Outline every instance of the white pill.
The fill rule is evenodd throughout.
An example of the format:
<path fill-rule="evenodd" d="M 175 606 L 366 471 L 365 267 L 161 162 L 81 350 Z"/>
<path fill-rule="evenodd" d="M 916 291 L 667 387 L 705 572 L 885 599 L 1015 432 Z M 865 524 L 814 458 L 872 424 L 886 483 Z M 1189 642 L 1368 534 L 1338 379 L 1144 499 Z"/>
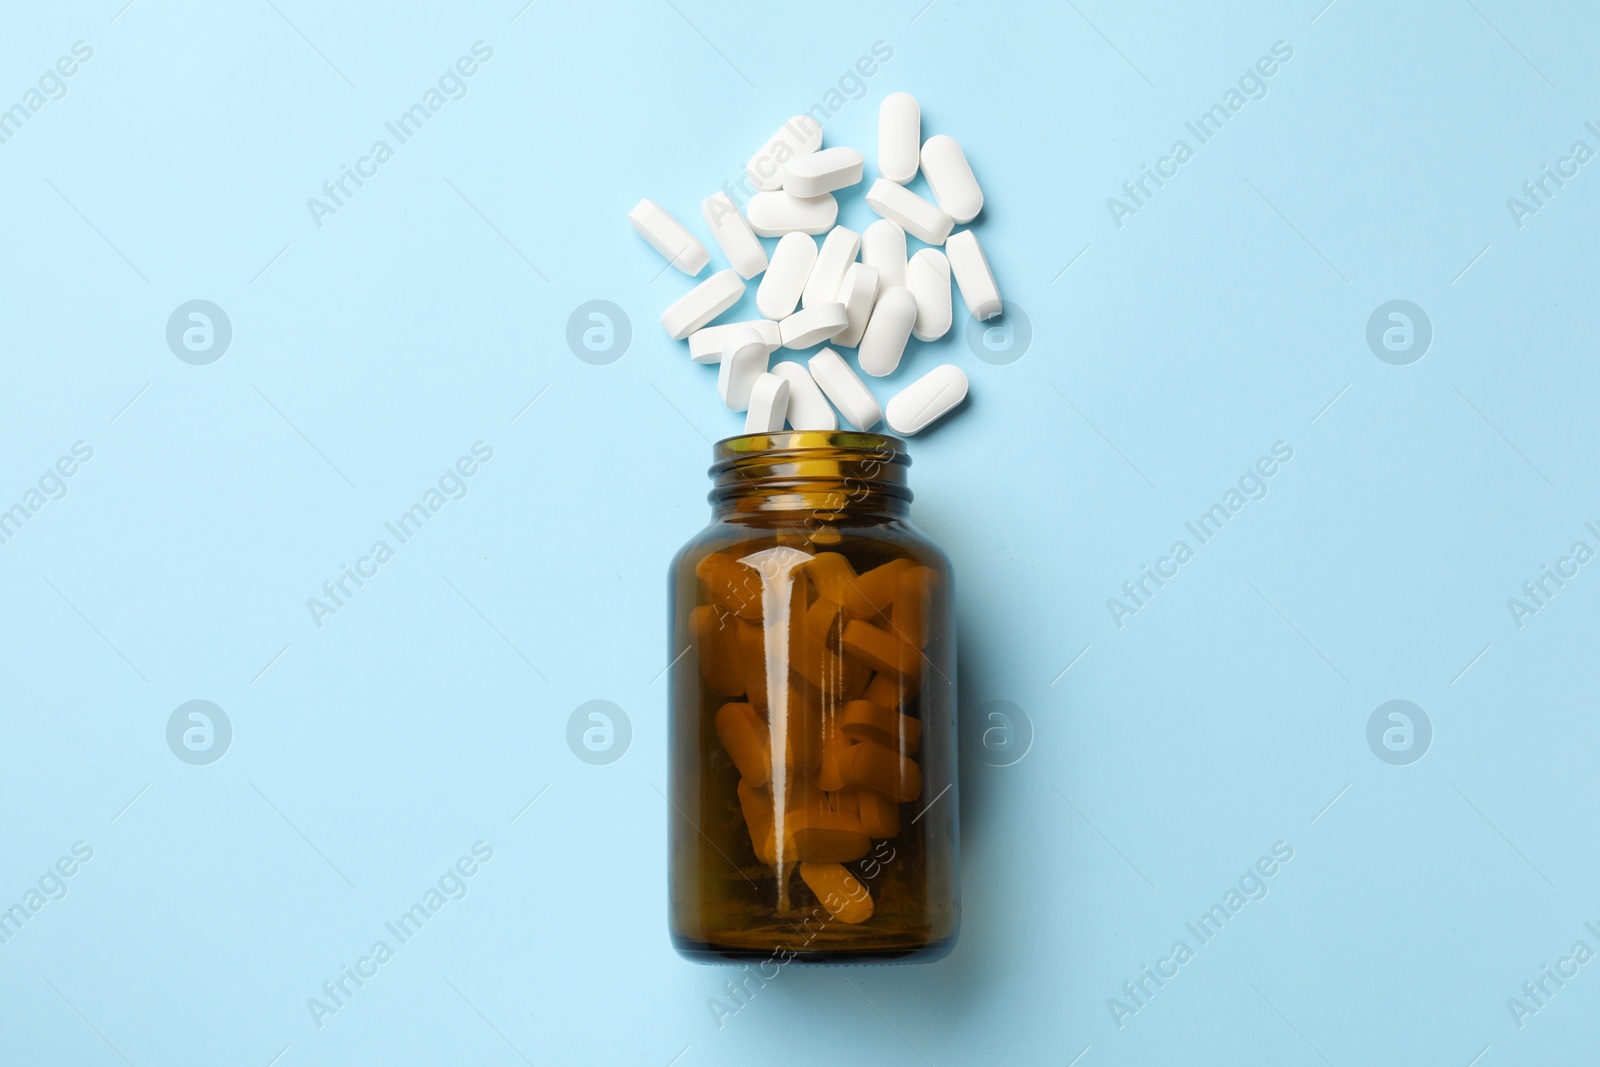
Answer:
<path fill-rule="evenodd" d="M 752 385 L 744 433 L 772 433 L 782 430 L 790 404 L 791 384 L 785 377 L 771 373 L 762 373 Z"/>
<path fill-rule="evenodd" d="M 983 321 L 1001 314 L 1003 310 L 1002 300 L 992 272 L 976 235 L 972 230 L 965 230 L 951 235 L 944 246 L 949 265 L 967 307 L 974 318 Z"/>
<path fill-rule="evenodd" d="M 859 345 L 858 362 L 865 373 L 877 377 L 883 377 L 893 372 L 899 363 L 912 332 L 917 313 L 916 300 L 908 289 L 898 286 L 888 286 L 881 291 Z"/>
<path fill-rule="evenodd" d="M 878 164 L 881 177 L 904 186 L 914 178 L 918 170 L 921 123 L 920 104 L 910 93 L 896 92 L 885 97 L 880 106 Z"/>
<path fill-rule="evenodd" d="M 842 303 L 830 302 L 803 309 L 779 322 L 780 334 L 783 348 L 803 349 L 827 340 L 845 328 L 848 323 L 847 311 Z"/>
<path fill-rule="evenodd" d="M 803 291 L 801 303 L 804 308 L 838 300 L 845 273 L 856 258 L 860 244 L 860 233 L 837 225 L 828 234 L 821 246 Z"/>
<path fill-rule="evenodd" d="M 833 338 L 835 343 L 844 347 L 857 347 L 868 322 L 879 288 L 879 272 L 875 267 L 862 263 L 850 264 L 839 291 L 838 300 L 845 305 L 847 314 L 847 327 Z"/>
<path fill-rule="evenodd" d="M 773 253 L 767 270 L 758 287 L 756 298 L 757 307 L 763 316 L 775 320 L 783 319 L 793 313 L 818 257 L 818 246 L 812 237 L 797 232 L 787 234 L 780 239 Z"/>
<path fill-rule="evenodd" d="M 810 198 L 800 198 L 782 191 L 756 193 L 746 205 L 746 215 L 754 232 L 763 237 L 779 237 L 792 231 L 815 235 L 826 233 L 836 222 L 839 204 L 830 193 Z"/>
<path fill-rule="evenodd" d="M 786 378 L 788 385 L 788 423 L 794 430 L 836 430 L 838 425 L 836 416 L 823 393 L 805 366 L 797 362 L 783 361 L 771 366 L 771 373 Z"/>
<path fill-rule="evenodd" d="M 950 328 L 953 316 L 950 267 L 945 254 L 937 249 L 928 248 L 919 251 L 908 261 L 906 286 L 916 300 L 917 310 L 913 331 L 918 340 L 932 341 L 944 336 Z"/>
<path fill-rule="evenodd" d="M 696 276 L 709 262 L 709 254 L 703 244 L 667 211 L 649 199 L 642 199 L 628 214 L 631 225 L 651 246 L 685 274 Z"/>
<path fill-rule="evenodd" d="M 770 352 L 780 347 L 781 342 L 777 322 L 763 318 L 704 327 L 689 335 L 688 340 L 691 358 L 695 363 L 710 364 L 720 363 L 726 342 L 730 335 L 743 329 L 753 329 Z"/>
<path fill-rule="evenodd" d="M 905 188 L 880 177 L 871 187 L 865 197 L 870 207 L 882 217 L 897 223 L 908 233 L 931 245 L 940 245 L 947 237 L 955 222 L 945 211 Z"/>
<path fill-rule="evenodd" d="M 862 235 L 861 262 L 878 268 L 880 287 L 885 288 L 891 285 L 904 285 L 907 256 L 905 231 L 895 222 L 884 219 L 870 224 Z"/>
<path fill-rule="evenodd" d="M 881 409 L 870 391 L 840 355 L 830 348 L 822 348 L 808 363 L 813 379 L 849 424 L 859 430 L 868 430 L 881 419 Z"/>
<path fill-rule="evenodd" d="M 772 191 L 782 188 L 784 165 L 795 156 L 813 152 L 820 147 L 822 134 L 820 122 L 810 115 L 798 115 L 787 121 L 763 146 L 751 159 L 747 167 L 747 175 L 757 189 Z"/>
<path fill-rule="evenodd" d="M 718 392 L 729 408 L 735 411 L 743 411 L 748 408 L 753 387 L 757 379 L 766 372 L 769 355 L 768 350 L 752 329 L 747 335 L 730 337 L 724 349 L 724 354 L 719 366 Z"/>
<path fill-rule="evenodd" d="M 718 192 L 702 201 L 702 214 L 714 238 L 734 269 L 745 279 L 752 278 L 766 269 L 768 260 L 765 250 L 727 193 Z"/>
<path fill-rule="evenodd" d="M 847 147 L 832 147 L 796 156 L 787 162 L 784 167 L 783 190 L 797 197 L 814 197 L 859 184 L 863 175 L 864 156 L 859 150 Z"/>
<path fill-rule="evenodd" d="M 682 340 L 737 303 L 745 291 L 745 283 L 733 269 L 725 269 L 712 275 L 667 308 L 659 319 L 673 340 Z"/>
<path fill-rule="evenodd" d="M 961 403 L 968 391 L 968 377 L 957 365 L 947 364 L 937 367 L 888 400 L 885 413 L 886 421 L 895 432 L 906 435 L 917 433 Z"/>
<path fill-rule="evenodd" d="M 970 222 L 980 213 L 983 203 L 983 194 L 959 143 L 949 135 L 939 134 L 928 139 L 921 149 L 921 166 L 923 174 L 938 206 L 960 225 Z"/>

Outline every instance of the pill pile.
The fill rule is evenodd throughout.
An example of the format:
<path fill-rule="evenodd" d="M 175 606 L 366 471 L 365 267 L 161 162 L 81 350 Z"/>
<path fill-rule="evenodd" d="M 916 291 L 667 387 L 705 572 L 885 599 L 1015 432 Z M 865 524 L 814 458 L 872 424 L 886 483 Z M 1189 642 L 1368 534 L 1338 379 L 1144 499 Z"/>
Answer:
<path fill-rule="evenodd" d="M 690 627 L 704 685 L 720 698 L 732 698 L 715 712 L 715 731 L 739 775 L 737 798 L 757 859 L 782 872 L 797 864 L 802 880 L 837 920 L 856 925 L 873 917 L 872 895 L 843 865 L 866 856 L 873 840 L 888 840 L 900 834 L 900 806 L 922 793 L 922 773 L 916 760 L 922 721 L 911 715 L 921 682 L 920 659 L 930 640 L 938 576 L 931 568 L 901 557 L 858 574 L 844 556 L 836 552 L 808 553 L 782 545 L 737 560 L 727 553 L 708 554 L 695 569 L 710 599 L 691 612 Z M 773 761 L 772 734 L 784 737 L 782 761 Z M 772 685 L 767 671 L 783 672 Z"/>
<path fill-rule="evenodd" d="M 968 376 L 954 363 L 938 366 L 891 397 L 883 408 L 849 362 L 831 347 L 824 347 L 805 364 L 790 361 L 768 364 L 777 348 L 806 349 L 824 343 L 857 351 L 857 368 L 870 377 L 885 377 L 898 369 L 911 337 L 928 343 L 944 336 L 953 326 L 952 276 L 972 317 L 983 322 L 1002 313 L 1002 302 L 991 268 L 974 230 L 952 231 L 976 219 L 984 197 L 959 142 L 941 133 L 922 141 L 921 106 L 909 93 L 896 92 L 883 99 L 879 114 L 878 174 L 863 198 L 880 219 L 859 233 L 837 224 L 839 192 L 863 182 L 864 153 L 846 146 L 822 147 L 821 123 L 809 115 L 795 116 L 778 129 L 749 162 L 746 175 L 757 189 L 742 213 L 723 191 L 702 201 L 702 217 L 731 267 L 714 273 L 668 307 L 659 320 L 673 340 L 687 340 L 692 361 L 719 365 L 716 388 L 730 410 L 746 413 L 745 433 L 838 429 L 838 416 L 857 430 L 869 430 L 881 420 L 902 436 L 915 434 L 958 406 L 968 393 Z M 707 247 L 661 205 L 644 198 L 628 214 L 633 228 L 673 266 L 693 278 L 711 262 Z M 746 282 L 760 275 L 755 300 L 761 319 L 710 325 L 745 296 Z M 921 172 L 933 197 L 931 202 L 906 187 Z M 907 235 L 928 246 L 907 255 Z M 770 255 L 760 238 L 777 238 Z"/>

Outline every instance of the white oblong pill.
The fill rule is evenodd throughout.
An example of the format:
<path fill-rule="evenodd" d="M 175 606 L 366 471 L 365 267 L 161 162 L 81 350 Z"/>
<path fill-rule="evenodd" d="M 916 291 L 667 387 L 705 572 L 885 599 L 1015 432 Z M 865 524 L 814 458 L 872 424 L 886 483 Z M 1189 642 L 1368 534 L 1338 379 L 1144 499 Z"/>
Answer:
<path fill-rule="evenodd" d="M 837 302 L 830 302 L 803 309 L 779 322 L 780 334 L 783 348 L 803 349 L 827 340 L 848 325 L 846 306 Z"/>
<path fill-rule="evenodd" d="M 937 249 L 920 249 L 908 262 L 906 287 L 916 299 L 917 309 L 913 333 L 921 341 L 934 341 L 949 332 L 953 317 L 950 267 L 945 254 Z"/>
<path fill-rule="evenodd" d="M 632 226 L 655 250 L 668 259 L 671 264 L 690 276 L 696 276 L 709 262 L 709 254 L 703 244 L 696 238 L 664 208 L 649 199 L 641 199 L 629 213 L 628 218 Z"/>
<path fill-rule="evenodd" d="M 974 318 L 983 321 L 1003 313 L 1003 303 L 991 269 L 975 233 L 969 229 L 951 235 L 944 246 L 949 265 L 967 307 Z"/>
<path fill-rule="evenodd" d="M 767 270 L 758 287 L 756 298 L 757 307 L 763 316 L 778 321 L 793 313 L 817 259 L 819 249 L 813 238 L 803 233 L 788 233 L 780 239 L 773 253 Z"/>
<path fill-rule="evenodd" d="M 891 285 L 904 285 L 907 256 L 905 231 L 895 222 L 882 218 L 867 227 L 862 236 L 861 262 L 878 268 L 880 287 L 885 288 Z"/>
<path fill-rule="evenodd" d="M 751 228 L 761 237 L 780 237 L 788 233 L 797 232 L 814 235 L 826 233 L 836 222 L 838 211 L 837 201 L 830 193 L 811 198 L 798 198 L 782 190 L 756 193 L 746 205 L 746 214 Z"/>
<path fill-rule="evenodd" d="M 757 379 L 766 372 L 769 355 L 768 351 L 753 330 L 747 334 L 731 336 L 724 349 L 724 354 L 719 366 L 718 385 L 719 394 L 730 409 L 743 412 L 750 404 L 751 392 Z"/>
<path fill-rule="evenodd" d="M 727 193 L 720 192 L 703 200 L 701 208 L 703 217 L 710 228 L 714 238 L 734 269 L 745 279 L 752 278 L 766 269 L 768 261 L 766 251 Z"/>
<path fill-rule="evenodd" d="M 906 435 L 914 435 L 960 404 L 968 393 L 968 377 L 957 365 L 947 364 L 935 368 L 890 399 L 885 410 L 886 421 L 895 432 Z"/>
<path fill-rule="evenodd" d="M 786 377 L 771 373 L 761 373 L 751 387 L 744 433 L 772 433 L 782 430 L 791 401 L 791 383 Z"/>
<path fill-rule="evenodd" d="M 770 352 L 780 347 L 781 341 L 777 322 L 763 318 L 703 327 L 688 336 L 691 361 L 704 364 L 720 364 L 724 347 L 729 336 L 742 329 L 754 329 Z"/>
<path fill-rule="evenodd" d="M 870 391 L 840 355 L 831 348 L 824 348 L 808 361 L 811 377 L 848 423 L 858 430 L 868 430 L 881 419 L 881 409 Z"/>
<path fill-rule="evenodd" d="M 903 185 L 911 181 L 918 171 L 921 124 L 920 104 L 910 93 L 896 92 L 886 96 L 880 105 L 878 161 L 879 171 L 884 179 Z"/>
<path fill-rule="evenodd" d="M 814 197 L 858 184 L 863 177 L 864 156 L 858 149 L 839 146 L 799 155 L 788 161 L 784 166 L 783 190 L 797 197 Z"/>
<path fill-rule="evenodd" d="M 837 301 L 844 276 L 856 258 L 860 245 L 860 233 L 837 225 L 828 234 L 821 246 L 802 293 L 802 307 Z"/>
<path fill-rule="evenodd" d="M 745 291 L 745 283 L 733 269 L 725 269 L 714 274 L 669 306 L 659 319 L 673 340 L 682 340 L 737 303 Z"/>
<path fill-rule="evenodd" d="M 836 430 L 838 425 L 833 409 L 806 367 L 798 362 L 782 361 L 771 366 L 770 373 L 781 376 L 788 381 L 788 423 L 794 430 Z"/>
<path fill-rule="evenodd" d="M 787 121 L 752 157 L 747 167 L 747 176 L 757 189 L 772 191 L 782 188 L 784 165 L 795 156 L 813 152 L 821 146 L 822 132 L 820 121 L 809 115 L 798 115 Z"/>
<path fill-rule="evenodd" d="M 908 233 L 931 245 L 942 245 L 953 227 L 955 221 L 944 210 L 907 189 L 886 179 L 880 178 L 871 187 L 865 197 L 870 207 L 882 217 L 897 223 Z"/>
<path fill-rule="evenodd" d="M 917 313 L 916 301 L 909 289 L 899 286 L 887 286 L 880 293 L 858 348 L 858 362 L 865 373 L 877 377 L 883 377 L 893 372 L 899 363 L 912 332 Z"/>
<path fill-rule="evenodd" d="M 848 269 L 838 295 L 839 302 L 845 304 L 847 315 L 847 327 L 833 338 L 835 343 L 844 347 L 857 347 L 868 321 L 879 290 L 879 272 L 875 267 L 862 263 L 853 263 Z"/>
<path fill-rule="evenodd" d="M 980 212 L 983 204 L 983 194 L 959 143 L 949 135 L 939 134 L 928 139 L 921 149 L 921 169 L 938 206 L 958 224 L 970 223 Z"/>

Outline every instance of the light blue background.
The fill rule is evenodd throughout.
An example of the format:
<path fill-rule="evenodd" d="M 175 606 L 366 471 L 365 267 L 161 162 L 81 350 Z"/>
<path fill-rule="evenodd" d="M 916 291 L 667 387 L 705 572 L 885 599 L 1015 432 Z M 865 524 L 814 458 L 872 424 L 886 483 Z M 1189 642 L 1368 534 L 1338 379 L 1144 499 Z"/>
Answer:
<path fill-rule="evenodd" d="M 0 107 L 18 100 L 79 39 L 95 54 L 0 151 L 4 219 L 0 506 L 10 506 L 80 439 L 95 455 L 0 551 L 4 761 L 0 786 L 0 907 L 18 899 L 78 840 L 95 854 L 0 952 L 0 1061 L 22 1064 L 680 1063 L 1439 1064 L 1576 1063 L 1600 1037 L 1600 962 L 1591 962 L 1519 1030 L 1505 1002 L 1600 924 L 1595 701 L 1600 565 L 1589 564 L 1519 629 L 1505 603 L 1599 521 L 1594 345 L 1600 179 L 1592 162 L 1519 229 L 1505 202 L 1600 120 L 1595 12 L 1578 2 L 1527 8 L 1507 0 L 1188 5 L 908 3 L 719 8 L 702 0 L 366 5 L 356 11 L 287 0 L 13 5 L 0 38 Z M 1035 735 L 1024 759 L 1001 769 L 976 741 L 962 751 L 965 925 L 953 956 L 927 968 L 788 970 L 718 1027 L 708 1006 L 732 973 L 680 962 L 665 939 L 664 566 L 704 521 L 708 443 L 741 425 L 655 318 L 688 285 L 628 229 L 625 212 L 649 195 L 706 235 L 697 208 L 784 119 L 813 105 L 879 40 L 894 54 L 826 124 L 825 141 L 874 153 L 877 101 L 899 88 L 923 99 L 926 130 L 960 138 L 988 195 L 979 229 L 1003 291 L 1032 320 L 1032 347 L 1009 366 L 980 362 L 959 334 L 914 350 L 880 395 L 940 362 L 959 362 L 973 379 L 966 410 L 913 444 L 916 519 L 950 552 L 960 577 L 961 700 L 970 721 L 992 699 L 1019 705 Z M 1278 440 L 1295 458 L 1136 615 L 1117 628 L 1105 605 Z M 306 203 L 480 39 L 494 58 L 335 215 L 313 224 Z M 494 458 L 321 629 L 305 605 L 479 440 Z M 1107 1004 L 1279 840 L 1295 858 L 1120 1029 Z M 1115 226 L 1105 204 L 1280 40 L 1294 56 L 1142 209 Z M 480 839 L 495 856 L 320 1029 L 305 1005 Z M 225 308 L 235 337 L 214 365 L 181 363 L 164 342 L 168 315 L 192 298 Z M 191 767 L 167 748 L 167 717 L 192 698 L 225 708 L 235 735 L 220 762 Z M 1367 317 L 1396 297 L 1422 306 L 1435 332 L 1424 359 L 1394 367 L 1367 348 Z M 1414 700 L 1435 732 L 1424 759 L 1393 767 L 1367 747 L 1367 718 L 1387 699 Z M 634 737 L 620 762 L 591 767 L 567 748 L 568 715 L 593 698 L 624 708 Z M 633 344 L 611 365 L 582 363 L 565 343 L 568 315 L 594 298 L 625 308 Z M 872 216 L 848 193 L 841 221 L 860 229 Z"/>

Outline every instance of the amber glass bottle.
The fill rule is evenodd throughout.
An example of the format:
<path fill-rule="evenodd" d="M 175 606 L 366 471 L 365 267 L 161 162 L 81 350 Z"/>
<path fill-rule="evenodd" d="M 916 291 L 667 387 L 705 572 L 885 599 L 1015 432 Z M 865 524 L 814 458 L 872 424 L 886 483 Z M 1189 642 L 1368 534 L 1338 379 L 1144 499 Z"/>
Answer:
<path fill-rule="evenodd" d="M 669 871 L 671 936 L 678 952 L 695 961 L 757 960 L 841 963 L 935 960 L 952 949 L 959 925 L 956 676 L 951 569 L 943 552 L 909 522 L 908 456 L 897 438 L 862 432 L 793 431 L 732 437 L 714 446 L 712 523 L 675 556 L 670 573 Z"/>

